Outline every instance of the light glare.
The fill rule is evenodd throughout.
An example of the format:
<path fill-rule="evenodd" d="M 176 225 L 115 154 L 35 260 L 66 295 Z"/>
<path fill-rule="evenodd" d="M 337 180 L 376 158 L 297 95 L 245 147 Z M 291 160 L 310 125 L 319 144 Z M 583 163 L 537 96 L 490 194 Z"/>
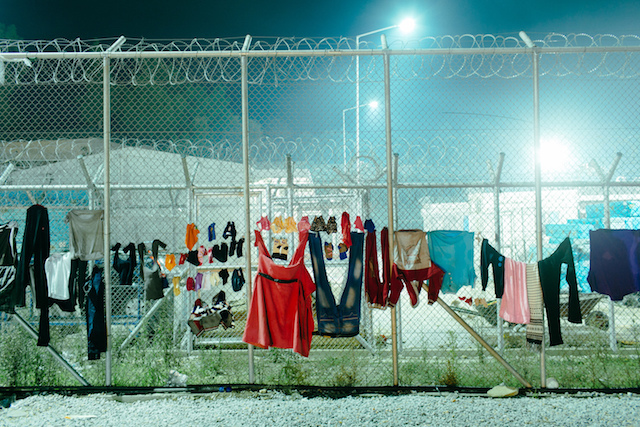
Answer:
<path fill-rule="evenodd" d="M 399 25 L 399 29 L 404 33 L 408 33 L 412 32 L 415 28 L 416 27 L 416 23 L 414 19 L 412 18 L 405 18 Z"/>
<path fill-rule="evenodd" d="M 371 108 L 374 109 L 376 109 L 379 105 L 378 101 L 374 101 L 376 100 L 372 101 L 367 105 Z"/>

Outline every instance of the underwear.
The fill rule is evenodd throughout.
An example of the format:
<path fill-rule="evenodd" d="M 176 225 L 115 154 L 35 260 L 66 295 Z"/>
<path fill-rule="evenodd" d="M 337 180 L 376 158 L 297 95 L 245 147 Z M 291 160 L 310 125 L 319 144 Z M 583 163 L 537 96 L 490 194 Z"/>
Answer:
<path fill-rule="evenodd" d="M 362 221 L 360 216 L 357 216 L 355 221 L 354 222 L 354 228 L 362 232 L 364 232 L 364 229 Z"/>
<path fill-rule="evenodd" d="M 196 266 L 200 265 L 198 258 L 198 251 L 194 250 L 189 252 L 186 258 L 186 261 Z"/>
<path fill-rule="evenodd" d="M 194 290 L 199 291 L 201 288 L 202 290 L 203 275 L 202 273 L 198 272 L 195 277 L 195 283 Z"/>
<path fill-rule="evenodd" d="M 195 290 L 195 282 L 193 278 L 192 277 L 188 277 L 186 283 L 186 287 L 187 291 L 191 291 Z"/>
<path fill-rule="evenodd" d="M 179 265 L 183 265 L 186 260 L 188 255 L 185 253 L 181 253 L 180 256 L 179 261 Z"/>

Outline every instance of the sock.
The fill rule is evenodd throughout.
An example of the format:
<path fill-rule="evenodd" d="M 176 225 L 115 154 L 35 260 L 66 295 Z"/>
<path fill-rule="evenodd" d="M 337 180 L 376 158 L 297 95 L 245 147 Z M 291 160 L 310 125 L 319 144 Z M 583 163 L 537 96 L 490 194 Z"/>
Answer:
<path fill-rule="evenodd" d="M 229 257 L 233 256 L 236 250 L 237 245 L 237 241 L 234 239 L 230 242 L 229 249 Z"/>
<path fill-rule="evenodd" d="M 208 239 L 210 242 L 216 239 L 215 230 L 215 223 L 213 223 L 209 225 L 208 230 Z"/>
<path fill-rule="evenodd" d="M 174 276 L 172 280 L 174 296 L 179 296 L 181 291 L 180 290 L 179 286 L 180 278 L 179 276 Z"/>
<path fill-rule="evenodd" d="M 325 258 L 328 260 L 332 260 L 333 256 L 333 247 L 332 243 L 328 242 L 325 242 L 324 245 Z"/>
<path fill-rule="evenodd" d="M 343 260 L 347 258 L 347 253 L 348 249 L 346 245 L 345 244 L 341 242 L 338 246 L 339 250 L 339 257 L 342 261 Z"/>
<path fill-rule="evenodd" d="M 280 258 L 280 259 L 285 260 L 289 259 L 288 258 L 288 249 L 289 249 L 288 245 L 288 241 L 286 238 L 282 238 L 284 239 L 281 239 Z"/>
<path fill-rule="evenodd" d="M 236 251 L 236 256 L 238 257 L 242 257 L 243 255 L 243 247 L 245 240 L 245 238 L 242 238 L 238 240 Z"/>

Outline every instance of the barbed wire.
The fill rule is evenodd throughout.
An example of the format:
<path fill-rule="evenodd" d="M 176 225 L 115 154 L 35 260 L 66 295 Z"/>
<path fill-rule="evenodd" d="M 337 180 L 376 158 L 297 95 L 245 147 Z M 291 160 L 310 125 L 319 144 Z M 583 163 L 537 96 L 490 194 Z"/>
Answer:
<path fill-rule="evenodd" d="M 394 55 L 393 77 L 407 80 L 477 76 L 482 77 L 514 78 L 532 73 L 530 56 L 521 53 L 503 54 L 453 55 L 454 49 L 493 49 L 526 47 L 518 36 L 466 35 L 427 37 L 415 40 L 394 40 L 389 47 L 395 50 L 408 50 L 407 55 Z M 112 82 L 116 84 L 151 85 L 170 85 L 201 82 L 240 82 L 240 62 L 238 57 L 217 57 L 199 58 L 185 57 L 181 58 L 128 58 L 112 60 Z M 380 79 L 382 74 L 382 62 L 379 57 L 361 56 L 360 75 L 356 75 L 355 56 L 254 56 L 249 59 L 249 79 L 252 84 L 277 84 L 288 81 L 313 80 L 328 80 L 334 82 L 350 82 Z M 594 53 L 543 53 L 541 61 L 541 74 L 557 76 L 572 75 L 590 75 L 627 78 L 639 76 L 640 71 L 639 54 L 631 52 L 605 52 Z M 15 84 L 81 82 L 102 83 L 101 59 L 70 58 L 32 60 L 29 66 L 22 62 L 4 62 L 4 81 Z M 358 47 L 354 38 L 260 38 L 253 41 L 250 48 L 254 52 L 330 51 L 356 49 L 380 49 L 379 43 L 361 41 Z M 169 41 L 155 41 L 143 39 L 129 39 L 120 50 L 127 52 L 224 52 L 241 50 L 244 39 L 200 39 Z M 113 43 L 114 39 L 79 40 L 56 39 L 51 41 L 0 40 L 0 52 L 103 52 Z M 640 47 L 640 36 L 632 35 L 625 36 L 551 33 L 534 38 L 535 46 L 547 48 L 586 47 Z M 434 49 L 446 51 L 442 54 L 419 54 L 414 51 L 421 49 Z"/>

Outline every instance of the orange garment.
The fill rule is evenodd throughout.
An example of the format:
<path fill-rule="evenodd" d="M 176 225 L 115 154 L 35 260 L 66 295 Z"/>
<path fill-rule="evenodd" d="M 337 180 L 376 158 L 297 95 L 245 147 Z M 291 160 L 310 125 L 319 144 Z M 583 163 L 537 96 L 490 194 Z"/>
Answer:
<path fill-rule="evenodd" d="M 189 251 L 191 251 L 197 242 L 198 240 L 199 229 L 196 227 L 194 223 L 191 223 L 187 225 L 185 241 L 187 247 Z"/>
<path fill-rule="evenodd" d="M 167 254 L 165 257 L 165 267 L 166 267 L 168 271 L 170 271 L 176 266 L 176 262 L 175 255 L 173 254 Z"/>
<path fill-rule="evenodd" d="M 301 232 L 299 244 L 288 266 L 276 265 L 270 256 L 259 231 L 255 231 L 256 240 L 255 244 L 259 251 L 258 273 L 257 273 L 245 330 L 243 336 L 243 342 L 262 348 L 273 347 L 291 349 L 305 357 L 309 355 L 310 347 L 314 325 L 311 302 L 311 294 L 316 290 L 316 286 L 304 264 L 304 253 L 308 239 L 308 232 Z"/>
<path fill-rule="evenodd" d="M 277 216 L 272 222 L 271 225 L 271 229 L 274 233 L 278 234 L 282 232 L 285 228 L 283 221 L 281 216 Z"/>
<path fill-rule="evenodd" d="M 286 218 L 284 223 L 285 227 L 285 233 L 293 233 L 297 231 L 297 225 L 293 217 L 289 217 L 287 218 Z"/>

